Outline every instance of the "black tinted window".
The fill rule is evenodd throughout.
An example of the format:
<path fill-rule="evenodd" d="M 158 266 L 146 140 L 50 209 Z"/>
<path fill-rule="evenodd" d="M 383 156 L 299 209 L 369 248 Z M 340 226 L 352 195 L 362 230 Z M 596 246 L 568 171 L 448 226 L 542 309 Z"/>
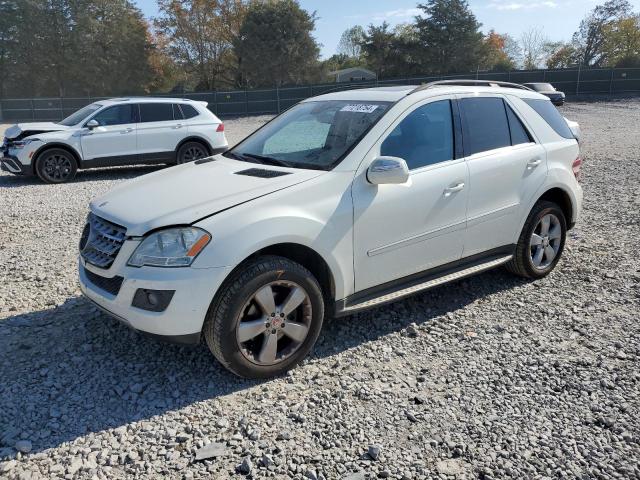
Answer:
<path fill-rule="evenodd" d="M 174 120 L 172 104 L 170 103 L 140 103 L 140 110 L 141 122 L 154 122 Z"/>
<path fill-rule="evenodd" d="M 187 104 L 181 104 L 180 106 L 183 113 L 185 119 L 189 119 L 195 117 L 199 114 L 197 110 L 192 106 Z"/>
<path fill-rule="evenodd" d="M 470 155 L 511 145 L 510 131 L 504 103 L 501 98 L 464 98 L 460 102 L 463 119 L 463 135 L 465 154 Z"/>
<path fill-rule="evenodd" d="M 106 126 L 127 124 L 135 122 L 134 115 L 134 105 L 130 104 L 126 104 L 124 105 L 118 105 L 107 108 L 93 117 L 101 126 Z"/>
<path fill-rule="evenodd" d="M 574 137 L 570 129 L 565 120 L 554 105 L 552 104 L 550 100 L 536 99 L 528 99 L 524 98 L 523 100 L 537 112 L 551 127 L 559 135 L 568 139 L 573 139 Z"/>
<path fill-rule="evenodd" d="M 384 141 L 381 147 L 381 155 L 398 157 L 403 158 L 407 163 L 410 170 L 453 159 L 453 126 L 450 100 L 444 100 L 431 103 L 418 108 L 408 115 L 389 135 Z"/>
<path fill-rule="evenodd" d="M 533 141 L 528 132 L 520 120 L 510 106 L 506 105 L 507 113 L 509 124 L 511 136 L 511 145 L 517 145 L 527 143 L 529 143 Z"/>
<path fill-rule="evenodd" d="M 183 119 L 184 117 L 180 108 L 178 104 L 174 104 L 172 105 L 173 111 L 173 115 L 174 119 Z"/>

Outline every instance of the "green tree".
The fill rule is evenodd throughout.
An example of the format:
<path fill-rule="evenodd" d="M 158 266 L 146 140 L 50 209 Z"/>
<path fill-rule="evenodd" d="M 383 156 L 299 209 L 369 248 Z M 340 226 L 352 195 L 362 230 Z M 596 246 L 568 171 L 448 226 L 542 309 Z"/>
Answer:
<path fill-rule="evenodd" d="M 562 42 L 548 42 L 544 47 L 547 52 L 546 59 L 546 68 L 551 69 L 568 68 L 576 65 L 579 61 L 577 53 L 573 45 Z"/>
<path fill-rule="evenodd" d="M 364 34 L 364 28 L 358 25 L 345 30 L 342 34 L 338 44 L 337 51 L 337 55 L 344 55 L 349 58 L 359 58 L 361 54 L 361 45 Z"/>
<path fill-rule="evenodd" d="M 233 47 L 238 38 L 240 28 L 247 10 L 247 2 L 240 0 L 158 0 L 160 15 L 154 22 L 156 29 L 166 40 L 165 49 L 178 65 L 186 71 L 187 77 L 184 81 L 197 90 L 213 90 L 217 88 L 232 86 L 237 83 L 238 63 Z"/>
<path fill-rule="evenodd" d="M 381 26 L 370 25 L 364 35 L 361 43 L 362 54 L 367 66 L 377 74 L 378 78 L 387 78 L 401 76 L 408 76 L 416 73 L 419 67 L 419 63 L 416 57 L 417 45 L 416 31 L 409 25 L 401 24 L 392 29 L 388 23 L 384 22 Z"/>
<path fill-rule="evenodd" d="M 632 8 L 628 0 L 609 0 L 603 4 L 596 6 L 593 10 L 586 18 L 581 21 L 578 31 L 573 34 L 573 43 L 574 47 L 578 53 L 582 65 L 587 66 L 603 66 L 606 62 L 606 55 L 604 51 L 605 37 L 608 26 L 612 23 L 622 18 L 630 16 Z"/>
<path fill-rule="evenodd" d="M 483 35 L 480 30 L 481 25 L 471 11 L 466 0 L 429 0 L 424 4 L 419 4 L 418 8 L 422 10 L 425 15 L 416 17 L 416 25 L 420 46 L 423 50 L 422 65 L 424 70 L 432 73 L 441 74 L 474 70 L 481 64 L 483 55 Z"/>
<path fill-rule="evenodd" d="M 626 18 L 619 19 L 606 26 L 604 30 L 603 56 L 607 59 L 607 65 L 617 67 L 628 67 L 640 64 L 640 15 L 633 15 Z"/>
<path fill-rule="evenodd" d="M 317 79 L 320 74 L 319 47 L 312 35 L 315 25 L 316 16 L 301 8 L 296 0 L 281 0 L 277 1 L 251 4 L 241 26 L 238 39 L 235 45 L 245 86 L 281 86 L 287 84 L 299 84 L 312 79 Z"/>

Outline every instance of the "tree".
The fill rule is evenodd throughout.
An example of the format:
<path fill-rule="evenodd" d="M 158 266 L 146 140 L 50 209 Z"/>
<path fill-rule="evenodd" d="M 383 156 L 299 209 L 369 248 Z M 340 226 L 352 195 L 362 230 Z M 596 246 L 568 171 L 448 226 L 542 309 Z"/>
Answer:
<path fill-rule="evenodd" d="M 546 54 L 546 68 L 551 69 L 568 68 L 576 65 L 578 61 L 577 53 L 573 45 L 562 42 L 548 42 L 544 47 Z"/>
<path fill-rule="evenodd" d="M 161 16 L 154 21 L 156 28 L 167 40 L 166 51 L 188 73 L 189 81 L 196 90 L 210 90 L 236 83 L 239 66 L 233 48 L 239 34 L 239 30 L 247 10 L 246 2 L 239 0 L 159 0 L 159 9 Z"/>
<path fill-rule="evenodd" d="M 524 32 L 521 36 L 520 42 L 523 58 L 523 65 L 524 69 L 530 70 L 538 68 L 544 61 L 546 51 L 545 46 L 548 42 L 548 40 L 544 35 L 540 28 L 534 27 Z"/>
<path fill-rule="evenodd" d="M 287 84 L 299 84 L 305 81 L 319 76 L 319 47 L 312 35 L 315 25 L 316 17 L 301 8 L 296 0 L 281 0 L 277 2 L 254 3 L 250 5 L 240 30 L 238 39 L 235 45 L 236 53 L 241 60 L 241 70 L 245 86 L 281 86 Z"/>
<path fill-rule="evenodd" d="M 399 26 L 392 30 L 386 21 L 381 26 L 370 25 L 364 35 L 361 46 L 363 57 L 368 67 L 376 73 L 378 78 L 410 75 L 416 71 L 418 64 L 415 54 L 416 46 L 415 32 L 403 25 Z"/>
<path fill-rule="evenodd" d="M 485 37 L 483 40 L 484 52 L 484 58 L 481 67 L 483 70 L 502 71 L 508 71 L 515 68 L 515 59 L 511 57 L 507 50 L 508 44 L 511 40 L 509 36 L 505 34 L 503 35 L 497 33 L 492 29 Z"/>
<path fill-rule="evenodd" d="M 337 49 L 337 53 L 340 55 L 344 55 L 349 58 L 359 58 L 361 54 L 361 45 L 364 34 L 364 28 L 358 25 L 345 30 L 342 34 Z"/>
<path fill-rule="evenodd" d="M 624 66 L 628 67 L 640 64 L 640 15 L 633 15 L 626 18 L 621 18 L 605 26 L 604 30 L 604 40 L 602 48 L 603 55 L 606 59 L 609 66 L 620 67 Z"/>
<path fill-rule="evenodd" d="M 427 3 L 418 5 L 425 15 L 416 17 L 416 25 L 420 46 L 424 53 L 422 57 L 422 66 L 425 71 L 442 74 L 475 70 L 482 60 L 483 48 L 483 36 L 480 30 L 481 25 L 471 11 L 466 0 L 428 0 Z"/>
<path fill-rule="evenodd" d="M 596 6 L 592 12 L 584 19 L 581 22 L 578 30 L 573 36 L 573 44 L 580 57 L 580 62 L 585 66 L 603 66 L 606 62 L 606 56 L 603 50 L 607 28 L 612 22 L 631 15 L 632 8 L 628 0 L 609 0 L 602 5 Z"/>

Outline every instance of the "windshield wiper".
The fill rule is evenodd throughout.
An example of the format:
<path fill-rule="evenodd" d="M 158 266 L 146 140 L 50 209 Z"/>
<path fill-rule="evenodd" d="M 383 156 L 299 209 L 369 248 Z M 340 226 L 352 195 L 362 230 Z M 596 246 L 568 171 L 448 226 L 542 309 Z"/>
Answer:
<path fill-rule="evenodd" d="M 275 158 L 267 156 L 260 155 L 248 153 L 243 153 L 242 155 L 249 158 L 257 160 L 262 163 L 272 165 L 285 167 L 296 168 L 291 163 Z"/>

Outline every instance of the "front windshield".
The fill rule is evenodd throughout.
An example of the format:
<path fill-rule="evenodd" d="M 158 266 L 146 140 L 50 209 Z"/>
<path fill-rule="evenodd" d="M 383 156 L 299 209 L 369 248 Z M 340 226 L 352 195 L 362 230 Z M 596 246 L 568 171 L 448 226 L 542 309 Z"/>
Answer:
<path fill-rule="evenodd" d="M 99 104 L 92 104 L 87 106 L 86 106 L 67 117 L 63 120 L 59 122 L 60 125 L 69 126 L 73 126 L 79 123 L 84 119 L 103 106 Z"/>
<path fill-rule="evenodd" d="M 246 161 L 302 168 L 329 170 L 338 163 L 378 120 L 390 106 L 391 102 L 331 100 L 333 101 L 312 101 L 298 104 L 275 119 L 234 148 L 227 152 L 225 156 Z"/>

